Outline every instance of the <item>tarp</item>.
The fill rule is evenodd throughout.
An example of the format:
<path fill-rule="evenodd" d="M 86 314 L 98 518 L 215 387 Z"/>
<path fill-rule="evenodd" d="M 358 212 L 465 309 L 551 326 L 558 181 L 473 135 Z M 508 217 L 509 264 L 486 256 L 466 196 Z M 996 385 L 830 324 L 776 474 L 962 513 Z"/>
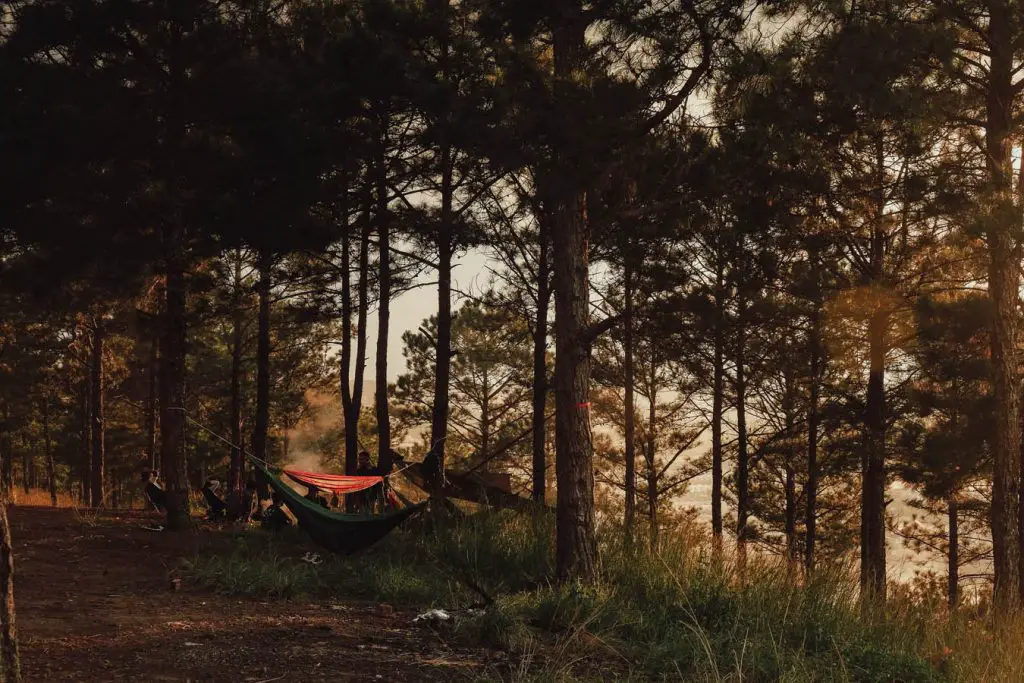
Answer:
<path fill-rule="evenodd" d="M 370 488 L 382 482 L 384 477 L 378 476 L 350 476 L 308 472 L 288 469 L 283 469 L 283 473 L 293 480 L 305 486 L 312 486 L 325 491 L 330 491 L 337 494 L 352 494 Z"/>

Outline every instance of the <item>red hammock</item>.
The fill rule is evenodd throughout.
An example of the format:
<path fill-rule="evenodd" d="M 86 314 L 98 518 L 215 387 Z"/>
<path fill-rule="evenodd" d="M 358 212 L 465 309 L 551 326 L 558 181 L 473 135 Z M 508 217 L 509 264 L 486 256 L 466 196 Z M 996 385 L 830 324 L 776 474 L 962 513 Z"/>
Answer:
<path fill-rule="evenodd" d="M 338 494 L 350 494 L 364 490 L 381 483 L 384 477 L 379 476 L 350 476 L 315 473 L 286 469 L 282 472 L 295 481 L 306 486 L 312 486 L 318 489 L 332 492 Z"/>

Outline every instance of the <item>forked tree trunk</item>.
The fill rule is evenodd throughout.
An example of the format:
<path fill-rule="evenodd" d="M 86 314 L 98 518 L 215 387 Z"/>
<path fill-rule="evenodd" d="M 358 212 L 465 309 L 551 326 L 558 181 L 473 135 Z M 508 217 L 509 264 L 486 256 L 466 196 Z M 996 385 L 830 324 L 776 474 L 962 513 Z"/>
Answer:
<path fill-rule="evenodd" d="M 557 150 L 554 158 L 561 177 L 548 180 L 560 184 L 559 191 L 546 194 L 557 199 L 553 219 L 556 360 L 555 375 L 556 415 L 556 478 L 557 482 L 556 529 L 556 570 L 559 580 L 593 581 L 598 574 L 598 554 L 595 531 L 593 451 L 589 395 L 591 371 L 589 329 L 589 246 L 585 191 L 573 177 L 577 172 L 565 151 Z M 579 87 L 584 78 L 585 31 L 586 21 L 580 0 L 561 0 L 558 4 L 553 34 L 556 109 L 563 120 L 569 120 L 572 90 Z"/>
<path fill-rule="evenodd" d="M 22 679 L 17 635 L 14 590 L 14 560 L 10 525 L 8 517 L 6 498 L 0 501 L 0 656 L 2 660 L 3 682 L 8 683 L 20 683 Z"/>
<path fill-rule="evenodd" d="M 1019 308 L 1019 260 L 1015 235 L 1021 221 L 1013 209 L 1011 146 L 1009 135 L 1013 126 L 1015 91 L 1013 81 L 1015 54 L 1012 13 L 1016 11 L 1006 0 L 988 0 L 989 18 L 986 36 L 989 50 L 988 86 L 985 127 L 986 159 L 990 191 L 987 239 L 989 259 L 988 289 L 992 313 L 990 344 L 995 419 L 991 444 L 993 467 L 991 526 L 993 544 L 994 602 L 1002 611 L 1011 611 L 1020 604 L 1022 555 L 1020 551 L 1020 486 L 1021 464 L 1018 361 L 1016 351 Z"/>
<path fill-rule="evenodd" d="M 533 500 L 539 504 L 544 504 L 546 492 L 546 460 L 547 430 L 546 417 L 548 388 L 547 365 L 548 335 L 549 327 L 548 318 L 551 294 L 550 281 L 550 248 L 549 219 L 547 215 L 538 215 L 538 255 L 537 272 L 538 280 L 536 321 L 533 332 L 533 376 L 532 399 L 532 490 Z"/>
<path fill-rule="evenodd" d="M 633 276 L 631 259 L 627 253 L 624 263 L 624 316 L 623 320 L 624 342 L 624 445 L 625 467 L 625 540 L 628 548 L 632 546 L 636 501 L 636 477 L 635 473 L 636 459 L 635 428 L 634 367 L 634 354 Z M 652 544 L 655 530 L 652 526 L 651 532 Z"/>
<path fill-rule="evenodd" d="M 367 325 L 369 309 L 369 251 L 372 228 L 372 201 L 369 185 L 367 185 L 364 207 L 364 219 L 360 238 L 358 288 L 358 306 L 356 328 L 356 355 L 351 400 L 345 423 L 346 437 L 346 454 L 351 453 L 356 457 L 359 449 L 358 430 L 362 409 L 365 371 L 367 355 Z M 353 459 L 351 474 L 355 473 L 358 463 Z M 355 504 L 354 498 L 350 495 L 347 500 L 350 507 Z M 345 467 L 349 466 L 348 459 Z"/>
<path fill-rule="evenodd" d="M 92 349 L 91 397 L 92 421 L 91 497 L 93 506 L 99 507 L 105 504 L 104 478 L 105 458 L 104 374 L 104 345 L 106 333 L 101 316 L 97 315 L 94 322 L 94 331 Z"/>

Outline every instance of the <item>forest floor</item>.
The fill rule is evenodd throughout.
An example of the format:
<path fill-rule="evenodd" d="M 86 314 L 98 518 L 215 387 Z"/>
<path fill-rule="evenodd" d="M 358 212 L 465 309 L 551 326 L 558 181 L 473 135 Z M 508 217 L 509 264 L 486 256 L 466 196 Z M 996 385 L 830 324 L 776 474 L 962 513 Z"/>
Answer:
<path fill-rule="evenodd" d="M 99 515 L 70 510 L 14 506 L 10 512 L 15 551 L 17 617 L 25 682 L 88 681 L 151 681 L 240 682 L 370 680 L 409 681 L 494 679 L 505 666 L 499 653 L 452 644 L 436 631 L 411 624 L 416 611 L 374 603 L 331 600 L 326 602 L 264 601 L 220 596 L 183 583 L 176 591 L 172 581 L 182 561 L 226 541 L 226 535 L 207 528 L 195 534 L 158 533 L 141 528 L 160 522 L 154 514 L 133 512 Z"/>

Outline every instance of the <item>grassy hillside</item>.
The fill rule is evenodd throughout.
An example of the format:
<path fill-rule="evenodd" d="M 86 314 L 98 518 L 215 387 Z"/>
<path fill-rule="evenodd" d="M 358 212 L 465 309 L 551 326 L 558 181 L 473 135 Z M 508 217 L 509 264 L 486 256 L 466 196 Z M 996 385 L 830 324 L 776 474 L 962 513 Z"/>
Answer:
<path fill-rule="evenodd" d="M 770 559 L 751 559 L 742 573 L 730 559 L 715 555 L 706 539 L 696 535 L 676 539 L 653 553 L 642 549 L 629 553 L 606 537 L 603 541 L 602 581 L 596 586 L 554 585 L 551 520 L 490 512 L 431 528 L 425 524 L 396 533 L 369 552 L 354 558 L 326 557 L 318 567 L 297 559 L 308 549 L 296 532 L 274 538 L 258 532 L 239 532 L 227 552 L 193 558 L 184 569 L 189 581 L 233 595 L 296 599 L 371 600 L 393 604 L 443 608 L 457 615 L 450 636 L 509 652 L 509 670 L 493 671 L 495 680 L 895 681 L 1024 681 L 1024 664 L 1017 655 L 1024 631 L 1020 622 L 989 624 L 976 608 L 948 614 L 939 596 L 897 594 L 884 612 L 863 613 L 855 602 L 855 583 L 841 567 L 823 571 L 805 583 L 797 571 Z M 493 600 L 483 611 L 466 608 Z"/>

